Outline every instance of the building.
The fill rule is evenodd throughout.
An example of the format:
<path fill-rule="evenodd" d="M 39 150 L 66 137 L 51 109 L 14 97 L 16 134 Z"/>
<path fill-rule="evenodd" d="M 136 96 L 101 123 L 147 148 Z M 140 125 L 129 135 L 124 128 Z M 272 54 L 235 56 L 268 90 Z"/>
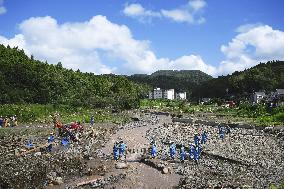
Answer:
<path fill-rule="evenodd" d="M 164 91 L 163 90 L 159 88 L 155 88 L 154 90 L 149 92 L 149 99 L 162 99 L 164 95 Z"/>
<path fill-rule="evenodd" d="M 173 100 L 175 99 L 186 100 L 186 92 L 178 93 L 175 92 L 175 89 L 172 89 L 164 90 L 160 88 L 155 88 L 154 90 L 149 92 L 149 99 L 162 99 Z"/>
<path fill-rule="evenodd" d="M 170 90 L 165 90 L 164 93 L 164 99 L 173 100 L 175 99 L 175 93 L 174 89 L 168 89 Z"/>
<path fill-rule="evenodd" d="M 256 103 L 260 103 L 260 101 L 266 97 L 266 94 L 263 92 L 255 92 L 253 95 L 253 102 Z"/>
<path fill-rule="evenodd" d="M 186 92 L 178 92 L 180 93 L 176 93 L 176 98 L 182 100 L 186 100 Z"/>

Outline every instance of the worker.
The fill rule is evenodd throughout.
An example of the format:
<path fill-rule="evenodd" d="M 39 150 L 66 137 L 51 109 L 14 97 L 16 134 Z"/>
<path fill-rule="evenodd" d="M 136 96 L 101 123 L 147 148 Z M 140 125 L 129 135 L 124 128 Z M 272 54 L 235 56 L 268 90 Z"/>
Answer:
<path fill-rule="evenodd" d="M 207 140 L 207 134 L 205 130 L 202 134 L 201 139 L 201 144 L 205 144 Z"/>
<path fill-rule="evenodd" d="M 196 163 L 197 163 L 200 157 L 200 153 L 199 146 L 195 146 L 194 151 L 194 159 Z"/>
<path fill-rule="evenodd" d="M 200 141 L 198 134 L 196 133 L 194 136 L 194 142 L 195 146 L 198 146 Z"/>
<path fill-rule="evenodd" d="M 172 160 L 174 160 L 176 152 L 176 144 L 175 146 L 174 142 L 171 142 L 170 149 L 170 156 Z"/>
<path fill-rule="evenodd" d="M 94 115 L 92 115 L 90 121 L 91 126 L 95 125 L 94 124 Z"/>
<path fill-rule="evenodd" d="M 66 147 L 69 143 L 69 141 L 67 137 L 65 137 L 61 140 L 61 144 Z"/>
<path fill-rule="evenodd" d="M 114 159 L 116 161 L 118 161 L 119 157 L 119 143 L 117 142 L 116 141 L 113 147 L 113 151 Z"/>
<path fill-rule="evenodd" d="M 120 158 L 123 156 L 126 158 L 125 152 L 126 148 L 127 147 L 125 143 L 121 140 L 119 144 L 119 154 Z"/>
<path fill-rule="evenodd" d="M 16 127 L 17 125 L 17 116 L 15 115 L 11 117 L 11 122 L 12 120 L 11 127 Z"/>
<path fill-rule="evenodd" d="M 1 115 L 0 118 L 0 128 L 4 127 L 3 126 L 4 121 Z"/>
<path fill-rule="evenodd" d="M 29 148 L 33 148 L 33 145 L 32 140 L 28 140 L 27 145 L 26 143 L 26 148 L 31 149 Z"/>
<path fill-rule="evenodd" d="M 194 159 L 194 154 L 195 148 L 193 144 L 190 144 L 189 147 L 189 157 L 190 159 Z"/>
<path fill-rule="evenodd" d="M 153 141 L 151 145 L 151 156 L 152 158 L 156 158 L 157 154 L 157 147 L 155 142 Z"/>
<path fill-rule="evenodd" d="M 182 163 L 184 162 L 186 155 L 185 149 L 183 144 L 182 143 L 180 150 L 180 159 Z"/>
<path fill-rule="evenodd" d="M 48 138 L 48 145 L 46 149 L 47 152 L 51 152 L 52 148 L 52 144 L 54 141 L 54 134 L 52 133 L 51 132 Z"/>
<path fill-rule="evenodd" d="M 218 124 L 219 133 L 220 139 L 224 140 L 225 130 L 224 132 L 224 127 L 223 126 L 219 126 Z"/>
<path fill-rule="evenodd" d="M 10 125 L 9 121 L 10 123 L 10 121 L 8 117 L 6 116 L 4 120 L 4 127 L 9 127 Z"/>

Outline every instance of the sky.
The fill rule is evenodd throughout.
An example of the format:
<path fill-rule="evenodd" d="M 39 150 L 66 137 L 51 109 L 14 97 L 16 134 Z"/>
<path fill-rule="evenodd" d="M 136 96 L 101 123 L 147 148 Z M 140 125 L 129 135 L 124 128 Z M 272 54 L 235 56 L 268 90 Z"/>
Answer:
<path fill-rule="evenodd" d="M 75 70 L 79 69 L 84 72 L 92 72 L 96 74 L 112 73 L 117 74 L 149 74 L 159 70 L 167 69 L 174 70 L 200 70 L 215 77 L 243 70 L 269 60 L 284 60 L 284 19 L 284 0 L 151 0 L 79 0 L 0 0 L 0 44 L 16 46 L 24 50 L 27 55 L 32 55 L 37 59 L 53 64 L 61 62 L 64 67 Z"/>

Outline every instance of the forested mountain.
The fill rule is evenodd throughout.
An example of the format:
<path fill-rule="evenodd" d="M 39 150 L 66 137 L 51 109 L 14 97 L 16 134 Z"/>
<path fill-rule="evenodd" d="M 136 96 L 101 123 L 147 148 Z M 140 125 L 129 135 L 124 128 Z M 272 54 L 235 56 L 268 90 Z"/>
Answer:
<path fill-rule="evenodd" d="M 203 97 L 220 97 L 222 98 L 230 96 L 234 96 L 238 98 L 245 97 L 252 93 L 256 91 L 267 91 L 265 92 L 273 91 L 278 88 L 284 88 L 284 61 L 270 61 L 266 63 L 261 63 L 256 66 L 246 70 L 239 72 L 234 72 L 233 74 L 212 79 L 212 80 L 205 82 L 194 90 L 193 96 L 198 98 Z"/>
<path fill-rule="evenodd" d="M 153 87 L 159 87 L 165 89 L 169 89 L 173 88 L 177 90 L 190 92 L 201 83 L 212 79 L 212 76 L 206 74 L 198 70 L 179 70 L 181 71 L 173 70 L 160 70 L 150 75 L 142 74 L 136 74 L 128 77 L 130 80 L 141 83 L 145 83 L 150 85 Z"/>
<path fill-rule="evenodd" d="M 112 106 L 124 108 L 129 108 L 138 105 L 138 101 L 140 97 L 148 92 L 148 87 L 145 85 L 135 83 L 129 80 L 125 76 L 107 75 L 95 75 L 92 73 L 84 73 L 63 68 L 61 64 L 51 65 L 34 59 L 25 55 L 24 51 L 17 48 L 4 47 L 6 46 L 0 44 L 0 103 L 18 103 L 63 104 L 81 106 L 92 106 L 99 107 Z"/>

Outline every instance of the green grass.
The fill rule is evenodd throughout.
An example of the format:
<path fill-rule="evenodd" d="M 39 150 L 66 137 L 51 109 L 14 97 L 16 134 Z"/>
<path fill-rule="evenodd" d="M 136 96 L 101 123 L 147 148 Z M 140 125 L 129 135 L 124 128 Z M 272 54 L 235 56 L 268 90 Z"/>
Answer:
<path fill-rule="evenodd" d="M 75 121 L 81 121 L 79 122 L 89 123 L 91 115 L 94 115 L 95 122 L 110 122 L 119 123 L 128 122 L 129 118 L 126 116 L 121 114 L 117 115 L 112 114 L 109 109 L 93 109 L 89 108 L 75 107 L 63 105 L 56 106 L 52 105 L 26 104 L 17 105 L 13 104 L 7 104 L 5 105 L 0 105 L 0 116 L 7 116 L 9 117 L 13 115 L 17 115 L 18 121 L 20 123 L 52 123 L 52 115 L 56 112 L 60 114 L 60 119 L 63 123 L 67 123 Z"/>

